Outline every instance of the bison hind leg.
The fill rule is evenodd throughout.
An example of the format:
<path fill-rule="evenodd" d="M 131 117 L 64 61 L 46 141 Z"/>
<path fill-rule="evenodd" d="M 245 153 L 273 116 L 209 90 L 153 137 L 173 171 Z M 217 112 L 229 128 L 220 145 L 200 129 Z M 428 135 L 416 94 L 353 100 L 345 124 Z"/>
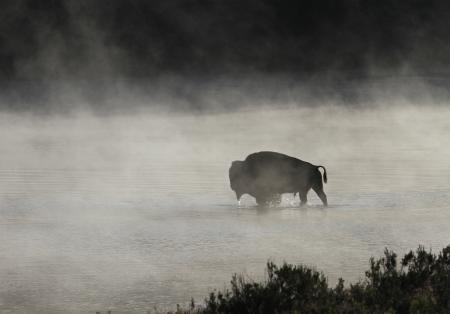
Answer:
<path fill-rule="evenodd" d="M 300 206 L 303 206 L 307 204 L 307 191 L 299 191 L 300 202 Z"/>
<path fill-rule="evenodd" d="M 325 207 L 328 206 L 327 196 L 326 195 L 323 190 L 323 187 L 321 186 L 313 186 L 313 189 L 321 200 L 323 204 Z"/>
<path fill-rule="evenodd" d="M 270 201 L 270 205 L 276 206 L 280 204 L 282 200 L 282 195 L 280 194 L 274 194 L 273 196 L 272 194 Z"/>
<path fill-rule="evenodd" d="M 257 196 L 256 199 L 257 204 L 261 206 L 276 206 L 280 204 L 282 199 L 282 198 L 281 194 L 270 194 L 272 195 L 261 196 Z"/>

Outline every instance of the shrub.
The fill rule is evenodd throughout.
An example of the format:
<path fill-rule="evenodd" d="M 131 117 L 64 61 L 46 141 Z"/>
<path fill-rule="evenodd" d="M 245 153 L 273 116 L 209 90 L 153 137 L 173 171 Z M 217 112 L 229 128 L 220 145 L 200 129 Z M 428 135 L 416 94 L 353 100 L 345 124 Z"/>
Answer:
<path fill-rule="evenodd" d="M 205 301 L 205 306 L 191 311 L 208 314 L 229 313 L 381 313 L 450 313 L 450 244 L 440 252 L 438 256 L 426 251 L 421 245 L 415 252 L 411 251 L 398 262 L 397 254 L 386 249 L 383 257 L 377 260 L 371 257 L 369 270 L 365 274 L 365 280 L 345 288 L 344 281 L 340 278 L 335 288 L 329 288 L 327 280 L 323 273 L 302 265 L 297 266 L 285 263 L 280 267 L 271 262 L 267 263 L 267 279 L 263 282 L 255 282 L 238 275 L 233 276 L 230 289 L 223 292 L 212 292 Z"/>

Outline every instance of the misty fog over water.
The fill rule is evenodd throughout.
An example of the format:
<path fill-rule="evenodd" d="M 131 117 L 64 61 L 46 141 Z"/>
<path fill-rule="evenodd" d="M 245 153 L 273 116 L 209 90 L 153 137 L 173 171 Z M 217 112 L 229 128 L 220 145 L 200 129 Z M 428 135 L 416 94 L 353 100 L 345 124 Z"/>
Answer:
<path fill-rule="evenodd" d="M 185 305 L 193 298 L 199 303 L 214 289 L 224 290 L 235 272 L 256 280 L 263 280 L 266 261 L 309 265 L 323 271 L 332 285 L 342 276 L 348 284 L 362 278 L 370 257 L 379 257 L 386 246 L 400 255 L 420 245 L 437 252 L 450 243 L 450 196 L 450 40 L 450 2 L 438 0 L 417 1 L 263 0 L 234 1 L 62 0 L 43 1 L 19 0 L 0 2 L 0 313 L 105 313 L 145 313 L 154 308 L 174 310 L 177 303 Z M 330 206 L 324 209 L 316 195 L 310 190 L 308 207 L 299 208 L 299 198 L 284 194 L 280 207 L 258 208 L 253 198 L 245 194 L 239 206 L 229 185 L 228 170 L 233 160 L 243 160 L 248 154 L 264 150 L 278 151 L 327 168 L 328 182 L 324 187 Z"/>
<path fill-rule="evenodd" d="M 143 313 L 153 307 L 174 309 L 175 303 L 186 304 L 193 296 L 199 303 L 212 290 L 226 287 L 233 273 L 244 273 L 255 279 L 263 279 L 265 264 L 268 260 L 310 265 L 324 271 L 332 284 L 341 276 L 349 283 L 361 278 L 371 256 L 379 256 L 386 246 L 400 254 L 421 245 L 438 252 L 450 240 L 450 191 L 448 187 L 450 180 L 450 111 L 447 107 L 400 105 L 386 103 L 384 107 L 342 107 L 330 105 L 312 108 L 284 107 L 251 108 L 219 113 L 166 113 L 148 110 L 106 116 L 77 111 L 68 115 L 37 115 L 4 111 L 0 115 L 0 279 L 0 308 L 2 313 L 75 313 L 111 310 L 117 312 Z M 282 204 L 275 208 L 259 209 L 247 194 L 239 207 L 229 186 L 228 169 L 233 160 L 242 160 L 250 153 L 262 150 L 279 151 L 327 168 L 329 180 L 325 187 L 330 206 L 324 209 L 314 192 L 309 191 L 309 206 L 300 209 L 298 196 L 284 195 Z"/>

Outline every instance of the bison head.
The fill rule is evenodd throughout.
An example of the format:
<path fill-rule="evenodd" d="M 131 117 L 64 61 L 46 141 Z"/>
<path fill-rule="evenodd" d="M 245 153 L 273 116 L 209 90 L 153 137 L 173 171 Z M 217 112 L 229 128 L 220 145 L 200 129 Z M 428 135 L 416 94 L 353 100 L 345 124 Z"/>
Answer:
<path fill-rule="evenodd" d="M 233 161 L 229 171 L 230 186 L 233 191 L 235 191 L 237 200 L 239 201 L 242 195 L 248 192 L 249 178 L 247 174 L 245 162 L 241 161 Z"/>

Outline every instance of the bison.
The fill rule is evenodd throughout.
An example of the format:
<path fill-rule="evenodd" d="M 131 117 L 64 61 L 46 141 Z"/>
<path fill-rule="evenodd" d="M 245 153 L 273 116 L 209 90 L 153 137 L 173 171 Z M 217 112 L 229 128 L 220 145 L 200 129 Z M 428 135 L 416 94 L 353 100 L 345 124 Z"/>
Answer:
<path fill-rule="evenodd" d="M 231 189 L 236 193 L 236 197 L 238 202 L 243 194 L 248 194 L 255 198 L 258 205 L 266 205 L 272 203 L 280 204 L 282 193 L 289 193 L 299 193 L 301 202 L 300 206 L 307 204 L 307 192 L 312 188 L 317 194 L 325 206 L 328 206 L 327 197 L 323 190 L 322 177 L 319 167 L 323 169 L 323 182 L 327 184 L 327 175 L 325 167 L 315 165 L 287 155 L 275 152 L 265 151 L 250 154 L 244 161 L 233 161 L 229 170 L 229 176 Z"/>

